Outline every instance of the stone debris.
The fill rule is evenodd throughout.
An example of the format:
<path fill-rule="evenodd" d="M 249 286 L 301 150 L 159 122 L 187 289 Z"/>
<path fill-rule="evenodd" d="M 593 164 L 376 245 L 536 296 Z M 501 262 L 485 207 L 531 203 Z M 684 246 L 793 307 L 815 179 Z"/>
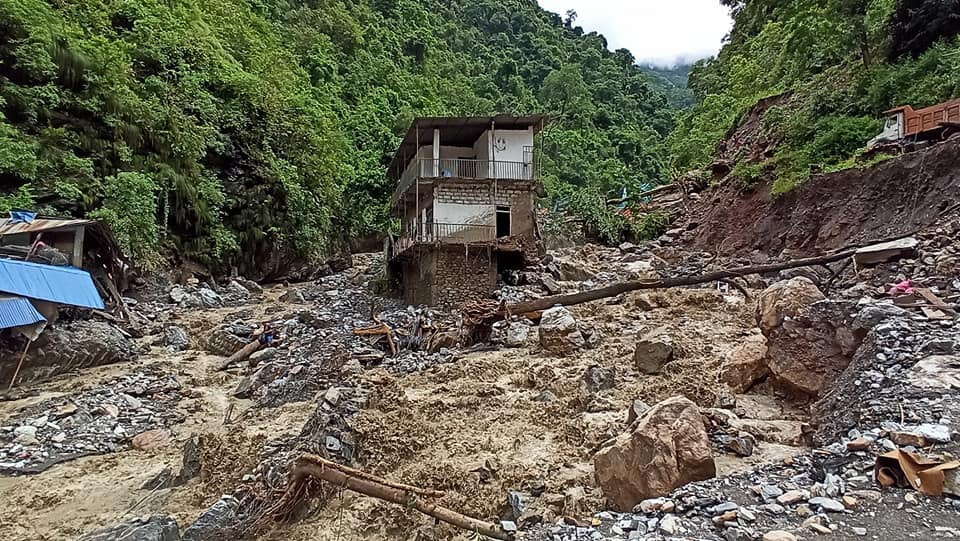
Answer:
<path fill-rule="evenodd" d="M 180 385 L 173 376 L 160 373 L 135 372 L 115 378 L 93 389 L 46 400 L 4 420 L 0 430 L 0 472 L 7 474 L 38 473 L 58 463 L 82 456 L 107 453 L 125 449 L 137 442 L 136 447 L 143 449 L 153 449 L 169 440 L 169 433 L 162 429 L 181 421 L 173 407 L 180 399 Z"/>
<path fill-rule="evenodd" d="M 634 364 L 638 371 L 645 374 L 659 374 L 666 364 L 673 360 L 674 354 L 673 342 L 665 328 L 661 328 L 646 334 L 637 342 L 634 352 Z"/>
<path fill-rule="evenodd" d="M 585 346 L 586 342 L 580 327 L 572 313 L 564 307 L 555 307 L 544 311 L 541 318 L 539 329 L 539 338 L 541 346 L 546 350 L 555 354 L 564 355 L 570 354 Z"/>

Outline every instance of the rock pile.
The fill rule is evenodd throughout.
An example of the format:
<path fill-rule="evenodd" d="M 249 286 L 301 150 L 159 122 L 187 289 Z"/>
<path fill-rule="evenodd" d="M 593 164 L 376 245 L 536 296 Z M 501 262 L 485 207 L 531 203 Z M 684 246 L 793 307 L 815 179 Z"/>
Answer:
<path fill-rule="evenodd" d="M 142 446 L 156 445 L 162 434 L 153 431 L 180 421 L 173 407 L 180 398 L 180 385 L 172 375 L 157 373 L 136 372 L 116 378 L 90 390 L 46 400 L 4 421 L 0 429 L 0 473 L 38 473 L 58 463 L 82 456 L 112 452 L 134 445 L 138 437 Z"/>

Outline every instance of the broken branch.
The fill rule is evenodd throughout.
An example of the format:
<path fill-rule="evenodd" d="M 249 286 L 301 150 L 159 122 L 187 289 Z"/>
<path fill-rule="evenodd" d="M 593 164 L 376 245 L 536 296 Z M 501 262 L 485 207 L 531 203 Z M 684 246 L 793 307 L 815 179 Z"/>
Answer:
<path fill-rule="evenodd" d="M 343 466 L 331 467 L 300 458 L 292 472 L 288 492 L 296 494 L 303 492 L 303 488 L 310 478 L 317 478 L 337 486 L 386 501 L 415 509 L 436 519 L 471 532 L 502 541 L 513 541 L 514 536 L 494 525 L 418 499 L 415 493 L 386 485 L 380 482 L 346 473 Z"/>
<path fill-rule="evenodd" d="M 317 455 L 309 454 L 305 454 L 300 457 L 299 461 L 310 462 L 325 467 L 336 469 L 348 475 L 385 485 L 386 486 L 427 497 L 437 498 L 442 497 L 446 494 L 441 491 L 420 488 L 390 481 L 373 475 L 323 458 Z"/>

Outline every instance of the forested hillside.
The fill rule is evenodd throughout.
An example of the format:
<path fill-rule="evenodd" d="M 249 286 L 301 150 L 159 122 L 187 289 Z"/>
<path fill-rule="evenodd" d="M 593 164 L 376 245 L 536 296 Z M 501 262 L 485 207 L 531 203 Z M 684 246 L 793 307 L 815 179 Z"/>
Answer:
<path fill-rule="evenodd" d="M 731 8 L 735 23 L 730 39 L 716 58 L 696 64 L 689 81 L 697 99 L 696 107 L 680 121 L 671 141 L 674 163 L 681 171 L 707 166 L 719 153 L 732 162 L 732 178 L 748 187 L 762 178 L 775 178 L 774 193 L 785 192 L 815 173 L 851 167 L 866 142 L 881 131 L 881 111 L 900 105 L 927 106 L 960 96 L 960 0 L 721 0 Z M 772 156 L 750 156 L 747 148 L 720 148 L 720 142 L 759 99 L 780 95 L 762 118 L 759 134 L 775 150 Z"/>
<path fill-rule="evenodd" d="M 669 105 L 676 109 L 683 109 L 691 107 L 695 104 L 695 96 L 688 86 L 688 80 L 692 68 L 692 64 L 679 64 L 672 67 L 665 67 L 649 65 L 641 65 L 641 69 L 648 74 L 651 87 L 665 96 Z"/>
<path fill-rule="evenodd" d="M 278 272 L 291 260 L 318 260 L 328 252 L 332 238 L 387 229 L 385 202 L 391 188 L 384 167 L 409 121 L 418 115 L 550 112 L 558 118 L 545 137 L 545 180 L 551 205 L 578 213 L 603 232 L 616 228 L 603 203 L 605 195 L 663 180 L 669 162 L 664 141 L 672 129 L 673 115 L 627 51 L 608 52 L 604 39 L 540 9 L 532 0 L 43 0 L 0 0 L 0 212 L 12 207 L 31 207 L 52 214 L 106 218 L 127 250 L 141 264 L 158 264 L 166 254 L 246 270 L 256 265 Z"/>

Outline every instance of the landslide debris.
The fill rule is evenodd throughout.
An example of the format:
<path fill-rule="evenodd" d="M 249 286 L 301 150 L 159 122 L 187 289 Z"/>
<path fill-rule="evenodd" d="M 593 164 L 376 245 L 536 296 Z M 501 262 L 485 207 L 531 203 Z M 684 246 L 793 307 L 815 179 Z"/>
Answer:
<path fill-rule="evenodd" d="M 623 295 L 558 311 L 551 339 L 541 344 L 544 322 L 517 317 L 495 326 L 489 342 L 468 346 L 449 341 L 432 352 L 425 336 L 459 326 L 457 314 L 404 306 L 368 292 L 380 257 L 360 256 L 355 268 L 309 283 L 269 287 L 234 306 L 198 307 L 173 303 L 167 291 L 135 307 L 154 324 L 140 341 L 149 351 L 140 360 L 82 373 L 68 386 L 55 382 L 38 386 L 39 397 L 1 404 L 4 426 L 23 426 L 54 405 L 95 394 L 123 379 L 166 373 L 179 383 L 178 400 L 163 407 L 141 400 L 148 407 L 177 415 L 134 443 L 134 429 L 96 437 L 114 444 L 113 452 L 64 462 L 32 478 L 0 478 L 9 505 L 0 515 L 19 538 L 80 536 L 119 525 L 155 529 L 174 520 L 182 539 L 217 530 L 225 535 L 291 539 L 451 539 L 463 533 L 424 518 L 418 512 L 323 485 L 284 510 L 285 522 L 274 522 L 291 462 L 303 453 L 315 454 L 398 482 L 446 492 L 439 505 L 518 530 L 523 539 L 758 539 L 776 530 L 807 538 L 821 530 L 837 537 L 882 531 L 936 533 L 955 526 L 954 498 L 932 499 L 901 489 L 877 490 L 871 474 L 876 454 L 898 446 L 936 443 L 935 452 L 956 453 L 957 320 L 931 320 L 917 307 L 895 307 L 889 298 L 889 280 L 903 281 L 904 269 L 923 270 L 922 260 L 891 261 L 855 270 L 837 263 L 824 276 L 783 273 L 741 279 L 751 299 L 724 283 Z M 547 295 L 555 286 L 566 292 L 607 286 L 642 261 L 657 275 L 692 274 L 744 263 L 678 248 L 668 239 L 614 249 L 586 246 L 565 252 L 571 266 L 581 257 L 597 270 L 586 281 L 537 279 L 550 274 L 550 257 L 500 293 L 527 300 Z M 281 330 L 282 342 L 225 371 L 217 370 L 224 357 L 202 349 L 219 333 L 247 343 L 264 321 Z M 820 391 L 799 393 L 782 358 L 819 352 L 848 336 L 856 337 L 840 355 L 816 355 L 821 365 L 804 365 L 801 376 L 816 375 Z M 960 287 L 951 268 L 917 274 L 944 302 L 955 303 Z M 918 256 L 941 260 L 952 248 L 938 234 L 919 234 Z M 811 293 L 765 311 L 763 290 L 785 291 L 797 283 Z M 356 334 L 382 324 L 395 332 L 395 355 L 385 334 Z M 47 439 L 39 440 L 28 452 L 43 456 Z M 81 502 L 90 497 L 106 503 L 92 510 Z M 57 497 L 43 496 L 52 484 L 61 488 Z"/>

